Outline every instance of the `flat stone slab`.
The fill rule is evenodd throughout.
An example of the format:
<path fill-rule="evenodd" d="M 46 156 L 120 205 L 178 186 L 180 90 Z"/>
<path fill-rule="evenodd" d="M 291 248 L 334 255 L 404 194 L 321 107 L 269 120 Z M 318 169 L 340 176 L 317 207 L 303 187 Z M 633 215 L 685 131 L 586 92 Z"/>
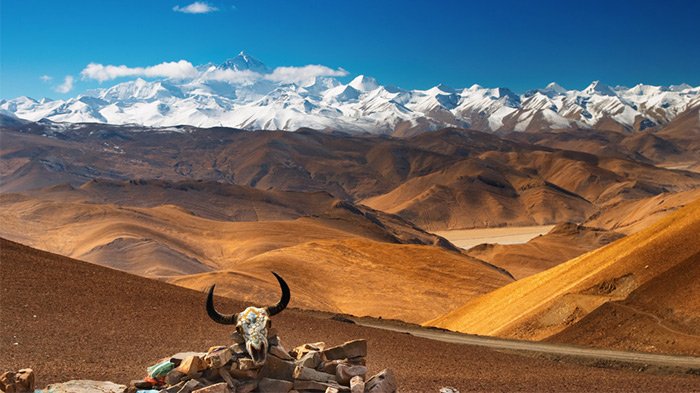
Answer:
<path fill-rule="evenodd" d="M 40 390 L 41 392 L 62 393 L 123 393 L 126 388 L 126 386 L 107 381 L 79 380 L 72 380 L 67 382 L 48 385 L 45 390 Z"/>

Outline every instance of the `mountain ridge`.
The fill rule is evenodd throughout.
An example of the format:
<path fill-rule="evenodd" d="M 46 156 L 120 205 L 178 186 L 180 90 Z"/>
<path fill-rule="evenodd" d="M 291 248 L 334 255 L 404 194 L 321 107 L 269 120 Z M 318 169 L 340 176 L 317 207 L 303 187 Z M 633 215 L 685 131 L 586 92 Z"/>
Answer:
<path fill-rule="evenodd" d="M 187 125 L 202 127 L 225 126 L 250 130 L 265 129 L 293 131 L 302 128 L 410 136 L 416 133 L 447 127 L 469 128 L 492 132 L 553 130 L 582 128 L 630 131 L 650 129 L 668 124 L 679 114 L 700 105 L 700 88 L 687 85 L 657 86 L 639 84 L 631 88 L 608 86 L 596 80 L 583 90 L 568 90 L 553 82 L 541 89 L 533 89 L 519 95 L 504 87 L 486 88 L 475 84 L 470 87 L 454 89 L 441 84 L 426 90 L 415 89 L 411 90 L 382 85 L 374 78 L 360 74 L 346 84 L 334 76 L 309 76 L 292 81 L 283 79 L 258 59 L 242 52 L 237 56 L 217 65 L 211 63 L 197 66 L 197 75 L 187 79 L 135 79 L 104 88 L 89 91 L 64 100 L 36 100 L 25 96 L 0 101 L 0 110 L 23 120 L 37 121 L 43 119 L 70 123 L 91 122 L 113 124 L 136 124 L 146 126 L 164 126 Z"/>

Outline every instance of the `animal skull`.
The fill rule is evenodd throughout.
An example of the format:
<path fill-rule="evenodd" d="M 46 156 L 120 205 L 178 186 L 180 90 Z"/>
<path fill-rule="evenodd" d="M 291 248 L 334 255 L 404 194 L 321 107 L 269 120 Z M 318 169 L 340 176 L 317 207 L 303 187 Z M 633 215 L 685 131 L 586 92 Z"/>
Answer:
<path fill-rule="evenodd" d="M 245 341 L 246 350 L 256 364 L 261 365 L 265 363 L 268 350 L 269 347 L 267 337 L 268 330 L 271 325 L 270 317 L 275 315 L 284 310 L 289 302 L 290 298 L 290 291 L 285 281 L 276 273 L 272 272 L 278 281 L 282 291 L 282 295 L 280 300 L 276 305 L 269 307 L 257 307 L 251 306 L 237 314 L 226 315 L 220 314 L 214 307 L 213 302 L 214 284 L 209 290 L 206 303 L 206 309 L 208 314 L 215 322 L 228 325 L 235 324 L 237 332 L 242 335 Z"/>

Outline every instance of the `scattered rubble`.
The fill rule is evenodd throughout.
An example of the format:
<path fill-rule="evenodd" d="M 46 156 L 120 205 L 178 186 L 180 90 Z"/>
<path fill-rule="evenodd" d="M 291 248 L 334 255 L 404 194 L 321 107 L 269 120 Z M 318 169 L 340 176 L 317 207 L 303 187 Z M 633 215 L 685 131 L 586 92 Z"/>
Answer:
<path fill-rule="evenodd" d="M 328 347 L 322 342 L 304 344 L 287 352 L 272 329 L 267 337 L 270 344 L 264 363 L 255 362 L 241 344 L 244 340 L 238 332 L 233 335 L 234 344 L 230 346 L 214 346 L 203 352 L 182 352 L 159 360 L 146 369 L 147 374 L 143 379 L 131 381 L 128 386 L 107 382 L 79 380 L 49 385 L 44 391 L 54 393 L 85 393 L 89 392 L 110 393 L 287 393 L 394 393 L 397 389 L 396 379 L 391 371 L 386 369 L 368 379 L 366 366 L 367 344 L 365 340 L 350 341 L 338 346 Z M 0 390 L 6 393 L 21 393 L 34 392 L 35 378 L 32 369 L 23 369 L 16 372 L 6 372 L 0 376 Z"/>
<path fill-rule="evenodd" d="M 160 360 L 147 369 L 147 376 L 142 380 L 132 381 L 123 392 L 128 393 L 240 393 L 257 392 L 266 393 L 319 393 L 394 393 L 398 386 L 391 370 L 384 370 L 365 381 L 368 370 L 366 366 L 367 340 L 353 340 L 337 346 L 328 347 L 322 342 L 304 344 L 287 351 L 273 330 L 268 333 L 268 356 L 263 364 L 256 363 L 245 350 L 243 337 L 237 332 L 232 335 L 234 345 L 210 347 L 206 352 L 190 352 L 180 353 Z"/>

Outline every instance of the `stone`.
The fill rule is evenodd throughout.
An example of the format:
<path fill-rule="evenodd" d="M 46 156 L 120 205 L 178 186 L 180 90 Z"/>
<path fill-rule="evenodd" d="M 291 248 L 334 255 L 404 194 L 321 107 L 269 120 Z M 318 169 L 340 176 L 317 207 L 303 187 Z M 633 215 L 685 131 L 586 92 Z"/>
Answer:
<path fill-rule="evenodd" d="M 356 376 L 360 376 L 364 380 L 365 376 L 367 372 L 367 367 L 359 365 L 353 365 L 342 363 L 337 366 L 336 370 L 336 374 L 337 381 L 341 384 L 345 385 L 349 385 L 351 379 Z"/>
<path fill-rule="evenodd" d="M 199 389 L 205 385 L 203 384 L 197 380 L 190 380 L 185 382 L 182 386 L 177 392 L 178 393 L 190 393 Z"/>
<path fill-rule="evenodd" d="M 260 372 L 260 376 L 269 378 L 274 379 L 292 381 L 293 379 L 293 374 L 296 366 L 294 362 L 280 359 L 274 356 L 269 356 L 266 361 Z"/>
<path fill-rule="evenodd" d="M 147 390 L 145 389 L 150 389 L 153 387 L 153 383 L 149 381 L 139 380 L 132 380 L 129 385 L 134 387 L 138 389 L 142 389 Z"/>
<path fill-rule="evenodd" d="M 207 354 L 210 353 L 215 352 L 219 350 L 225 349 L 226 348 L 225 346 L 217 345 L 216 346 L 212 346 L 207 350 Z"/>
<path fill-rule="evenodd" d="M 346 359 L 346 362 L 353 365 L 359 365 L 366 366 L 366 361 L 365 357 L 356 357 L 352 358 Z"/>
<path fill-rule="evenodd" d="M 336 376 L 332 374 L 325 373 L 311 368 L 300 366 L 296 366 L 293 373 L 293 378 L 299 380 L 309 380 L 323 382 L 336 382 Z"/>
<path fill-rule="evenodd" d="M 294 389 L 300 391 L 318 391 L 323 392 L 329 387 L 336 388 L 340 392 L 346 393 L 350 391 L 348 387 L 342 386 L 336 383 L 327 383 L 315 381 L 305 380 L 295 380 L 294 383 Z"/>
<path fill-rule="evenodd" d="M 127 388 L 126 386 L 107 381 L 79 380 L 72 380 L 63 383 L 59 383 L 48 385 L 45 389 L 46 391 L 54 393 L 123 393 Z"/>
<path fill-rule="evenodd" d="M 258 382 L 254 380 L 249 380 L 251 381 L 239 381 L 236 388 L 236 393 L 249 393 L 254 392 L 256 388 L 257 390 Z"/>
<path fill-rule="evenodd" d="M 294 384 L 290 381 L 282 380 L 267 378 L 263 378 L 259 381 L 257 389 L 261 393 L 287 393 L 292 389 Z"/>
<path fill-rule="evenodd" d="M 213 384 L 221 382 L 217 378 L 216 382 L 214 379 L 202 378 L 198 378 L 197 380 L 202 386 L 203 387 L 213 385 Z"/>
<path fill-rule="evenodd" d="M 271 346 L 280 345 L 281 342 L 278 336 L 274 335 L 275 336 L 268 336 L 268 345 Z"/>
<path fill-rule="evenodd" d="M 202 357 L 198 355 L 189 355 L 182 360 L 176 370 L 190 377 L 199 372 L 207 368 L 206 364 Z"/>
<path fill-rule="evenodd" d="M 234 343 L 243 344 L 245 343 L 245 339 L 244 339 L 243 335 L 242 335 L 236 331 L 232 334 L 231 333 L 231 338 Z"/>
<path fill-rule="evenodd" d="M 242 358 L 237 360 L 238 365 L 238 369 L 243 370 L 250 370 L 257 369 L 261 368 L 261 366 L 255 363 L 252 359 L 248 358 Z"/>
<path fill-rule="evenodd" d="M 219 383 L 205 387 L 203 387 L 193 391 L 193 392 L 200 393 L 233 393 L 232 389 L 229 387 L 227 383 L 223 382 Z"/>
<path fill-rule="evenodd" d="M 228 371 L 232 376 L 234 378 L 238 380 L 255 379 L 257 378 L 260 370 L 259 369 L 247 370 L 241 370 L 236 368 L 232 368 Z"/>
<path fill-rule="evenodd" d="M 181 381 L 179 383 L 160 390 L 159 393 L 176 393 L 183 387 L 186 382 L 187 381 Z"/>
<path fill-rule="evenodd" d="M 269 354 L 274 356 L 283 360 L 291 361 L 294 360 L 284 348 L 280 345 L 274 345 L 269 348 Z"/>
<path fill-rule="evenodd" d="M 355 376 L 350 379 L 350 392 L 353 393 L 364 393 L 365 389 L 365 383 L 362 377 L 359 376 Z"/>
<path fill-rule="evenodd" d="M 231 350 L 227 347 L 223 347 L 209 352 L 204 359 L 205 361 L 210 367 L 215 368 L 223 367 L 232 358 L 232 354 Z"/>
<path fill-rule="evenodd" d="M 3 373 L 0 377 L 0 390 L 6 393 L 16 393 L 15 378 L 15 373 L 10 371 Z"/>
<path fill-rule="evenodd" d="M 349 358 L 364 357 L 367 355 L 367 341 L 363 339 L 356 340 L 350 341 L 338 346 L 329 348 L 324 350 L 323 353 L 324 357 L 329 360 L 333 360 Z"/>
<path fill-rule="evenodd" d="M 332 374 L 335 375 L 337 368 L 338 365 L 343 363 L 347 363 L 347 359 L 339 359 L 341 360 L 336 360 L 324 361 L 319 365 L 321 366 L 314 367 L 317 369 L 326 373 Z"/>
<path fill-rule="evenodd" d="M 244 357 L 248 356 L 247 351 L 244 344 L 240 344 L 236 343 L 229 347 L 230 351 L 232 352 L 233 356 L 237 358 Z"/>
<path fill-rule="evenodd" d="M 21 369 L 15 374 L 15 385 L 17 393 L 24 392 L 34 392 L 35 388 L 35 378 L 33 370 L 29 368 Z"/>
<path fill-rule="evenodd" d="M 236 384 L 234 379 L 226 368 L 219 368 L 218 370 L 219 374 L 223 380 L 227 383 L 230 388 L 235 389 Z"/>
<path fill-rule="evenodd" d="M 180 382 L 183 378 L 187 376 L 186 374 L 176 369 L 172 369 L 165 377 L 165 383 L 168 385 L 174 385 Z M 146 387 L 140 387 L 136 385 L 133 385 L 138 388 L 143 389 L 149 389 L 153 386 L 149 383 L 150 386 Z"/>
<path fill-rule="evenodd" d="M 193 356 L 197 356 L 202 358 L 207 354 L 204 352 L 195 352 L 189 351 L 191 352 L 182 352 L 172 355 L 169 360 L 171 362 L 177 367 L 186 359 Z"/>
<path fill-rule="evenodd" d="M 321 363 L 321 353 L 318 351 L 310 351 L 304 355 L 301 359 L 297 360 L 296 364 L 305 367 L 314 368 L 314 369 L 318 368 Z"/>
<path fill-rule="evenodd" d="M 219 382 L 221 381 L 217 381 L 220 379 L 219 368 L 209 368 L 205 370 L 204 371 L 201 377 L 197 379 L 202 380 L 215 381 Z"/>
<path fill-rule="evenodd" d="M 322 351 L 325 347 L 325 342 L 317 342 L 315 343 L 309 343 L 296 347 L 290 351 L 290 355 L 296 359 L 300 359 L 307 353 L 311 351 Z"/>
<path fill-rule="evenodd" d="M 365 391 L 368 393 L 392 393 L 396 392 L 397 388 L 396 380 L 392 371 L 388 369 L 383 370 L 366 381 L 365 386 Z"/>

